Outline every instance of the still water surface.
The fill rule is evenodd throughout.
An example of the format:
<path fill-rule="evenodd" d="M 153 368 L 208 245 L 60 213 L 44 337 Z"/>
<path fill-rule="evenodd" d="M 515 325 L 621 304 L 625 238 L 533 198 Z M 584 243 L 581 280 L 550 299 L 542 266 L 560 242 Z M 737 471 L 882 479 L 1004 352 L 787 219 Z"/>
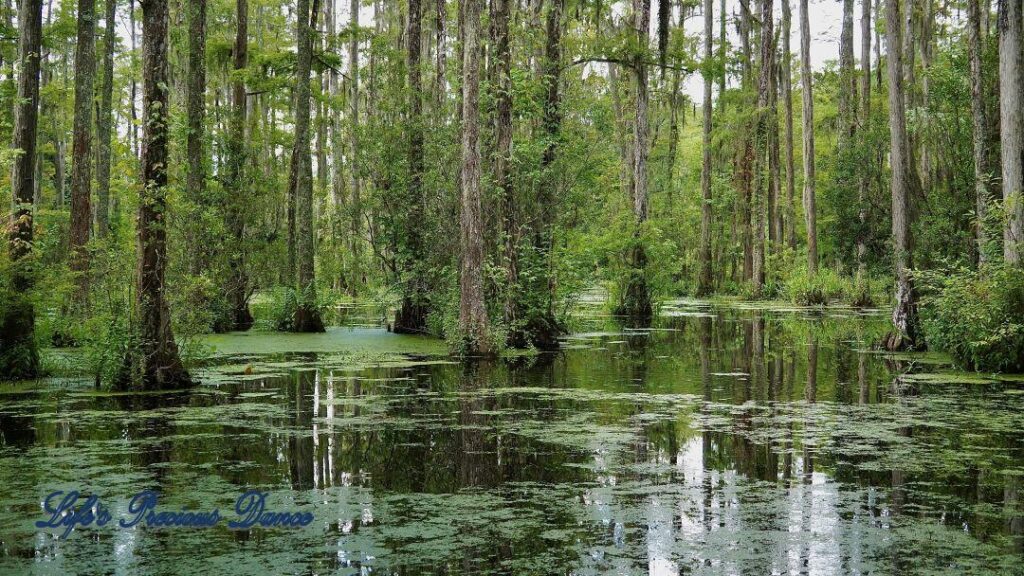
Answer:
<path fill-rule="evenodd" d="M 0 385 L 0 573 L 259 574 L 1024 574 L 1024 381 L 954 375 L 935 357 L 891 357 L 869 349 L 887 327 L 885 315 L 837 311 L 761 310 L 676 302 L 665 310 L 654 329 L 621 329 L 610 319 L 591 316 L 560 353 L 515 361 L 461 365 L 431 356 L 344 357 L 321 352 L 225 356 L 199 373 L 206 383 L 193 392 L 155 395 L 115 395 L 98 392 L 86 381 L 66 380 Z M 268 507 L 314 512 L 314 523 L 301 530 L 149 529 L 85 528 L 62 540 L 33 524 L 44 517 L 40 501 L 52 490 L 78 489 L 99 495 L 118 519 L 132 494 L 145 489 L 161 491 L 163 508 L 231 511 L 235 498 L 249 487 L 269 492 Z M 356 327 L 350 337 L 386 339 L 380 329 Z"/>

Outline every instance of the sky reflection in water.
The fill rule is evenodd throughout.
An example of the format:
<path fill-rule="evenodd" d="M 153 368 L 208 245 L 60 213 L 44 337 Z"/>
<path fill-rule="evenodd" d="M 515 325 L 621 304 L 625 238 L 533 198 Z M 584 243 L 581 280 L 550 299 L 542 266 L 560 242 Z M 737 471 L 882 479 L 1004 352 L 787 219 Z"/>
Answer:
<path fill-rule="evenodd" d="M 30 573 L 505 574 L 752 574 L 1021 573 L 1024 508 L 1019 495 L 1024 466 L 1024 383 L 919 374 L 946 371 L 930 357 L 895 359 L 868 350 L 885 328 L 885 317 L 847 312 L 765 311 L 680 305 L 670 306 L 654 330 L 623 330 L 607 319 L 591 318 L 561 353 L 523 361 L 465 366 L 390 355 L 377 366 L 352 367 L 352 361 L 322 353 L 230 358 L 201 374 L 208 383 L 192 393 L 145 396 L 98 395 L 88 382 L 49 382 L 44 386 L 0 385 L 0 572 Z M 228 510 L 238 494 L 250 487 L 269 491 L 276 508 L 313 510 L 317 520 L 305 530 L 77 530 L 65 542 L 33 527 L 46 493 L 78 487 L 101 495 L 117 516 L 139 489 L 160 490 L 164 507 Z"/>

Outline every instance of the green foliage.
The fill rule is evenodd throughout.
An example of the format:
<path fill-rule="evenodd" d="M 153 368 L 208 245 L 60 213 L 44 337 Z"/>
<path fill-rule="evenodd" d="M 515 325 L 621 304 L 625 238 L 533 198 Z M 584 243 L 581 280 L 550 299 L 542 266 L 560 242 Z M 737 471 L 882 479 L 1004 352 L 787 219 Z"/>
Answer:
<path fill-rule="evenodd" d="M 855 286 L 855 281 L 849 277 L 842 275 L 830 268 L 820 268 L 816 274 L 812 275 L 803 266 L 795 269 L 785 281 L 784 293 L 789 300 L 796 304 L 808 306 L 825 305 L 835 301 L 851 301 L 855 295 L 863 296 L 865 291 L 870 294 L 869 284 L 864 281 L 859 289 Z"/>
<path fill-rule="evenodd" d="M 948 352 L 961 366 L 981 371 L 1000 371 L 1017 372 L 1024 371 L 1024 270 L 1013 266 L 992 264 L 975 271 L 963 267 L 915 274 L 921 281 L 923 291 L 921 314 L 928 345 Z"/>
<path fill-rule="evenodd" d="M 299 291 L 291 287 L 276 287 L 265 294 L 268 301 L 260 307 L 266 308 L 267 314 L 266 320 L 271 329 L 278 331 L 292 331 L 294 327 L 295 313 L 300 305 L 310 305 L 323 317 L 332 306 L 336 304 L 337 294 L 330 291 L 316 291 L 314 295 L 310 289 Z"/>

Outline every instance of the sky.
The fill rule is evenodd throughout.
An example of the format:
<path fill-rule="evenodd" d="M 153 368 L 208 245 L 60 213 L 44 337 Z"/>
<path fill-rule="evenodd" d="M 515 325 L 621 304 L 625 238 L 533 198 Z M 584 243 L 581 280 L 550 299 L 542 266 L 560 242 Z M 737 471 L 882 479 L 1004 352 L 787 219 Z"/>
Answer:
<path fill-rule="evenodd" d="M 838 44 L 842 22 L 842 0 L 808 0 L 809 25 L 811 37 L 810 49 L 812 69 L 817 70 L 823 69 L 827 62 L 838 60 Z M 800 23 L 799 0 L 790 0 L 792 17 L 790 45 L 794 58 L 799 58 L 800 49 Z M 703 80 L 700 74 L 691 74 L 685 79 L 684 92 L 698 105 L 703 103 Z M 854 13 L 854 53 L 859 67 L 860 44 L 860 22 L 861 0 L 855 0 Z M 686 30 L 696 32 L 703 36 L 704 18 L 702 12 L 686 20 L 685 25 Z M 736 45 L 740 42 L 733 23 L 730 19 L 727 25 L 727 34 L 731 45 Z M 717 36 L 720 24 L 719 0 L 714 0 L 715 22 L 713 26 L 716 35 L 715 46 L 717 50 Z M 726 12 L 731 16 L 739 13 L 739 0 L 726 0 Z M 782 4 L 780 0 L 775 0 L 774 13 L 777 26 L 781 29 Z M 755 58 L 757 53 L 756 47 L 754 47 Z"/>

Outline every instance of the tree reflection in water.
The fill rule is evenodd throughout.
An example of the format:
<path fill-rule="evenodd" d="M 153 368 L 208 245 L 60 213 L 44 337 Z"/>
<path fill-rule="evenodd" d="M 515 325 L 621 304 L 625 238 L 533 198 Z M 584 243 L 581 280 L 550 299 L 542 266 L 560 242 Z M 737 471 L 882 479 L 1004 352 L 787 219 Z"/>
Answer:
<path fill-rule="evenodd" d="M 460 365 L 394 357 L 378 366 L 352 367 L 323 355 L 280 356 L 253 363 L 288 367 L 288 375 L 232 380 L 229 376 L 187 394 L 118 398 L 57 384 L 27 393 L 4 393 L 0 419 L 0 572 L 153 572 L 231 570 L 249 573 L 500 574 L 544 573 L 761 574 L 1014 572 L 1021 560 L 1024 525 L 1020 492 L 1024 399 L 1009 383 L 963 384 L 900 377 L 933 366 L 888 361 L 869 347 L 886 327 L 884 316 L 759 311 L 679 306 L 649 328 L 622 329 L 595 319 L 592 331 L 572 337 L 569 349 L 531 359 Z M 250 487 L 268 491 L 275 507 L 313 510 L 317 521 L 304 531 L 79 530 L 63 542 L 33 528 L 40 500 L 47 491 L 72 486 L 95 491 L 120 507 L 140 489 L 159 489 L 170 506 L 228 510 L 239 493 Z"/>

